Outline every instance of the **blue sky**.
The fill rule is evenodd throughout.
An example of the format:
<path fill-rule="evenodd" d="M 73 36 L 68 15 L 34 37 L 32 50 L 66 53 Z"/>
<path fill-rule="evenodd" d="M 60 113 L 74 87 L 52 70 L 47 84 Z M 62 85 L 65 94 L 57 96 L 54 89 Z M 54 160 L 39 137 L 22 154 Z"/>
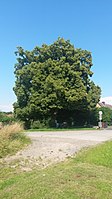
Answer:
<path fill-rule="evenodd" d="M 53 43 L 58 37 L 62 37 L 65 39 L 69 39 L 76 48 L 80 48 L 88 50 L 92 52 L 93 61 L 93 65 L 92 70 L 94 73 L 92 80 L 101 87 L 102 91 L 102 97 L 112 96 L 112 64 L 111 60 L 112 54 L 112 0 L 18 0 L 1 0 L 0 3 L 0 70 L 0 110 L 11 110 L 12 103 L 17 100 L 14 94 L 12 89 L 14 85 L 15 80 L 14 73 L 14 65 L 16 62 L 16 57 L 14 53 L 17 46 L 22 46 L 26 50 L 32 50 L 36 45 L 40 46 L 44 43 L 49 44 Z"/>

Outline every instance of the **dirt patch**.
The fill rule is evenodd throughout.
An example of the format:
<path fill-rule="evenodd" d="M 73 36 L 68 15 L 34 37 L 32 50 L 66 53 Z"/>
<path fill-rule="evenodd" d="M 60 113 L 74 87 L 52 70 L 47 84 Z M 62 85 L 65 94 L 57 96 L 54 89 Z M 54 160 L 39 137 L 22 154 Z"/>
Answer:
<path fill-rule="evenodd" d="M 104 131 L 89 131 L 77 132 L 71 131 L 68 131 L 64 132 L 30 132 L 26 134 L 30 137 L 30 138 L 32 142 L 27 148 L 17 153 L 16 155 L 8 157 L 2 159 L 2 163 L 10 165 L 12 167 L 19 167 L 23 170 L 26 171 L 30 171 L 32 168 L 37 167 L 41 168 L 49 165 L 55 163 L 62 161 L 69 157 L 73 156 L 75 154 L 82 148 L 92 146 L 109 139 L 112 139 L 112 134 L 110 134 L 109 130 L 105 137 Z"/>

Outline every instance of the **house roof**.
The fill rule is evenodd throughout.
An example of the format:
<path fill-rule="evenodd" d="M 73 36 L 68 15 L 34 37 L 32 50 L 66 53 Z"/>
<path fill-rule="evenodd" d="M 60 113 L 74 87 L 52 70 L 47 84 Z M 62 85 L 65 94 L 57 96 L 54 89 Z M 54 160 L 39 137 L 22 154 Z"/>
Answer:
<path fill-rule="evenodd" d="M 112 109 L 112 105 L 108 104 L 107 104 L 104 102 L 100 102 L 98 103 L 99 107 L 106 107 Z"/>

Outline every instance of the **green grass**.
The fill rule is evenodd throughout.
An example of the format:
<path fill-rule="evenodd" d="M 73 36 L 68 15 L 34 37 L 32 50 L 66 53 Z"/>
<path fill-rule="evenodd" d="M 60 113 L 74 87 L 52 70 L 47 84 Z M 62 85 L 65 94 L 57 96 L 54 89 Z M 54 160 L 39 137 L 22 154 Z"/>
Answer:
<path fill-rule="evenodd" d="M 94 128 L 88 128 L 84 127 L 86 128 L 47 128 L 33 129 L 29 129 L 25 131 L 29 131 L 34 132 L 37 131 L 75 131 L 80 130 L 78 131 L 83 130 L 97 130 Z"/>
<path fill-rule="evenodd" d="M 1 190 L 0 194 L 0 198 L 5 199 L 22 199 L 20 198 L 29 199 L 112 199 L 112 140 L 111 142 L 107 142 L 96 147 L 88 149 L 81 151 L 75 158 L 70 158 L 66 161 L 58 164 L 57 165 L 53 165 L 45 169 L 36 169 L 29 172 L 23 172 L 18 169 L 20 168 L 12 168 L 5 165 L 1 166 L 0 174 L 1 178 L 0 186 Z"/>
<path fill-rule="evenodd" d="M 98 145 L 97 146 L 90 149 L 86 149 L 82 151 L 78 154 L 78 156 L 75 160 L 75 161 L 80 162 L 80 161 L 84 163 L 94 164 L 97 165 L 104 166 L 112 168 L 112 141 L 108 141 L 108 142 Z"/>

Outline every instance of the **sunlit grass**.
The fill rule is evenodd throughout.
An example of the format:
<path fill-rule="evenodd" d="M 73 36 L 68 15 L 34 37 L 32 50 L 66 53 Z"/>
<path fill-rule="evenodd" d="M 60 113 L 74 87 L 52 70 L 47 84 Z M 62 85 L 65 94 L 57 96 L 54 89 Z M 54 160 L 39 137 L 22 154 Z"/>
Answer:
<path fill-rule="evenodd" d="M 94 128 L 89 128 L 83 127 L 85 128 L 81 127 L 83 128 L 79 127 L 81 128 L 47 128 L 33 129 L 29 129 L 25 131 L 27 132 L 28 131 L 32 132 L 45 131 L 77 131 L 80 130 L 78 131 L 83 130 L 97 130 Z"/>
<path fill-rule="evenodd" d="M 112 141 L 107 141 L 109 142 L 104 143 L 90 149 L 86 149 L 81 151 L 78 155 L 78 157 L 74 160 L 81 162 L 79 161 L 86 163 L 94 164 L 108 167 L 112 168 Z"/>
<path fill-rule="evenodd" d="M 13 154 L 19 150 L 24 146 L 26 145 L 31 141 L 22 133 L 23 129 L 23 126 L 19 123 L 15 123 L 11 125 L 7 125 L 3 127 L 0 131 L 0 158 L 4 157 L 9 154 Z"/>
<path fill-rule="evenodd" d="M 20 168 L 10 168 L 6 166 L 0 170 L 1 180 L 0 186 L 1 188 L 1 199 L 8 199 L 12 198 L 17 199 L 25 198 L 23 199 L 112 199 L 112 163 L 108 160 L 110 159 L 109 155 L 112 151 L 112 142 L 107 142 L 96 147 L 82 151 L 74 158 L 70 158 L 66 161 L 63 162 L 56 165 L 53 165 L 45 169 L 36 169 L 26 173 L 18 170 Z M 104 154 L 106 165 L 102 160 Z M 97 162 L 95 159 L 97 153 Z M 91 156 L 93 157 L 91 162 Z"/>

